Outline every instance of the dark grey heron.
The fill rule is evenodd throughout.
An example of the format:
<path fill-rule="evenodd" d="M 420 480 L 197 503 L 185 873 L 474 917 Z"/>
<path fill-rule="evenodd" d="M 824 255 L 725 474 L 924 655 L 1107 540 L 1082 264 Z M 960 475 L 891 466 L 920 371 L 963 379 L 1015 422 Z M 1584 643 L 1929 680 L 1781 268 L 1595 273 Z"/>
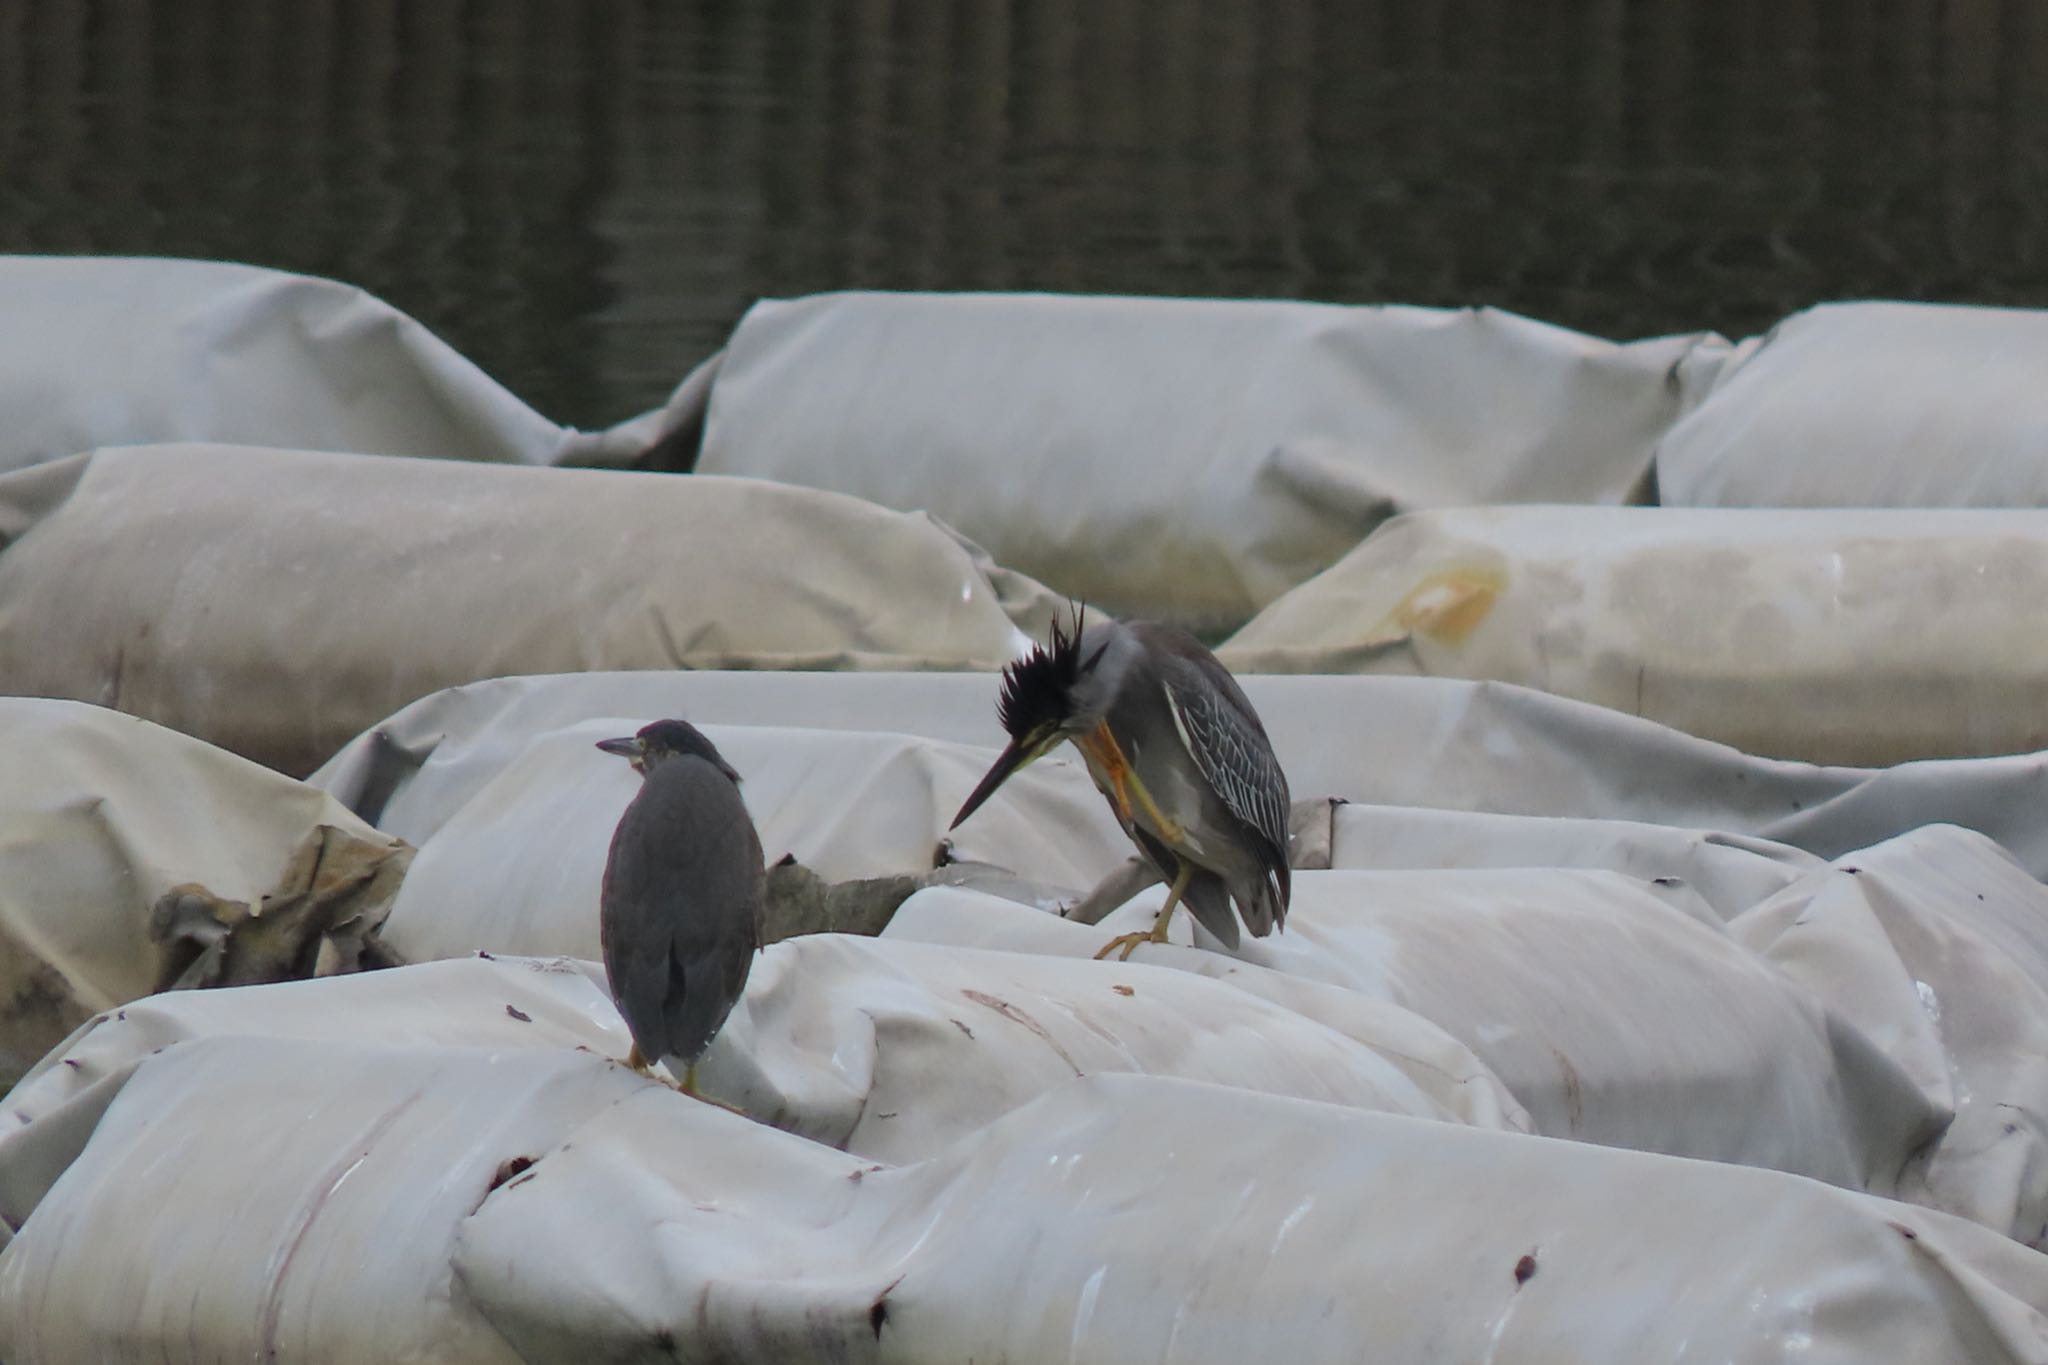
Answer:
<path fill-rule="evenodd" d="M 702 733 L 681 720 L 660 720 L 641 729 L 634 737 L 602 740 L 597 748 L 628 759 L 645 780 L 614 832 L 602 885 L 600 923 L 603 960 L 615 1000 L 634 1041 L 627 1063 L 644 1072 L 656 1061 L 681 1067 L 681 1089 L 696 1095 L 695 1065 L 740 998 L 763 937 L 765 878 L 761 843 L 736 785 L 741 779 Z"/>
<path fill-rule="evenodd" d="M 1053 625 L 1051 642 L 1007 666 L 997 708 L 1010 742 L 955 817 L 955 828 L 972 814 L 1009 776 L 1064 741 L 1073 742 L 1126 833 L 1170 885 L 1152 932 L 1120 935 L 1096 954 L 1100 958 L 1121 947 L 1124 959 L 1143 941 L 1165 942 L 1172 913 L 1184 901 L 1203 928 L 1234 950 L 1240 939 L 1231 901 L 1255 937 L 1284 924 L 1290 896 L 1288 784 L 1259 718 L 1233 677 L 1206 647 L 1182 630 L 1157 623 L 1099 618 L 1085 626 L 1078 612 L 1071 633 Z"/>

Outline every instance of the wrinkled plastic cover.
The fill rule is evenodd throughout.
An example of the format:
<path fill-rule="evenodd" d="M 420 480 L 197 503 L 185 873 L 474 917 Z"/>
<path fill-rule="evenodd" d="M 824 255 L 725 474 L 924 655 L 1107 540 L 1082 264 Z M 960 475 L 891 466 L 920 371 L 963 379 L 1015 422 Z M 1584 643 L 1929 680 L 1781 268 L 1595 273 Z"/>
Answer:
<path fill-rule="evenodd" d="M 692 414 L 678 403 L 607 433 L 582 434 L 548 421 L 411 318 L 358 288 L 334 281 L 226 262 L 150 258 L 0 257 L 0 410 L 9 416 L 0 434 L 0 472 L 105 446 L 205 442 L 527 464 L 626 463 Z"/>
<path fill-rule="evenodd" d="M 958 888 L 928 889 L 905 903 L 880 941 L 821 935 L 772 945 L 701 1069 L 708 1092 L 788 1130 L 772 1133 L 623 1072 L 624 1036 L 594 963 L 472 958 L 327 981 L 157 997 L 106 1014 L 60 1045 L 0 1107 L 0 1354 L 10 1361 L 71 1360 L 135 1340 L 175 1360 L 276 1350 L 335 1359 L 587 1359 L 595 1349 L 955 1358 L 956 1351 L 1033 1358 L 1047 1340 L 1113 1359 L 1165 1341 L 1197 1361 L 1239 1346 L 1245 1330 L 1301 1341 L 1298 1357 L 1478 1336 L 1502 1359 L 1814 1358 L 2030 1359 L 2043 1343 L 2041 1262 L 1988 1230 L 1846 1190 L 1884 1190 L 2025 1236 L 2041 1146 L 2030 1124 L 2040 995 L 2048 986 L 2048 894 L 1978 835 L 1927 830 L 1824 870 L 1763 843 L 1658 842 L 1617 823 L 1512 816 L 1496 826 L 1503 857 L 1691 861 L 1778 890 L 1731 926 L 1694 886 L 1605 871 L 1533 868 L 1300 872 L 1287 932 L 1227 954 L 1170 943 L 1123 963 L 1086 960 L 1111 933 L 1149 923 L 1157 887 L 1094 927 Z M 1332 853 L 1410 817 L 1438 858 L 1494 817 L 1341 808 Z M 1241 1298 L 1242 1283 L 1292 1259 L 1297 1238 L 1312 1241 L 1282 1297 Z M 762 728 L 767 769 L 811 738 Z M 900 735 L 848 732 L 828 739 L 903 749 Z M 348 1312 L 344 1283 L 376 1295 L 377 1313 Z M 1757 1169 L 1767 1165 L 1839 1183 L 1841 1191 Z M 1399 1254 L 1359 1242 L 1383 1227 Z"/>
<path fill-rule="evenodd" d="M 1515 682 L 1635 714 L 1748 751 L 1821 763 L 1887 765 L 1913 759 L 2028 752 L 2048 744 L 2048 636 L 2033 627 L 2048 587 L 2048 510 L 1766 510 L 1533 507 L 1425 511 L 1389 524 L 1333 568 L 1276 602 L 1218 650 L 1233 671 L 1420 673 Z"/>
<path fill-rule="evenodd" d="M 113 711 L 66 701 L 0 698 L 0 995 L 0 1087 L 5 1085 L 91 1014 L 155 990 L 165 956 L 151 935 L 151 910 L 167 891 L 193 883 L 220 898 L 255 905 L 277 887 L 295 850 L 323 828 L 332 832 L 328 850 L 337 860 L 349 846 L 374 854 L 392 849 L 396 841 L 368 827 L 325 793 L 176 732 Z"/>
<path fill-rule="evenodd" d="M 1670 505 L 1741 507 L 2038 507 L 2048 503 L 2048 462 L 2042 459 L 2042 432 L 2048 428 L 2048 389 L 2039 380 L 2048 357 L 2048 313 L 2032 310 L 1890 302 L 1825 304 L 1793 315 L 1737 349 L 1705 399 L 1668 432 L 1658 447 L 1656 466 L 1660 498 Z"/>
<path fill-rule="evenodd" d="M 1287 1360 L 1701 1362 L 1737 1359 L 2019 1361 L 2039 1354 L 2044 1289 L 2036 1257 L 1977 1228 L 1779 1175 L 1304 1104 L 1157 1078 L 1105 1077 L 1074 1081 L 938 1159 L 857 1179 L 850 1164 L 770 1137 L 744 1157 L 717 1112 L 675 1113 L 651 1099 L 621 1106 L 526 1183 L 488 1201 L 460 1234 L 460 1276 L 471 1297 L 533 1359 L 666 1338 L 757 1359 L 843 1353 L 850 1359 Z M 639 1209 L 638 1237 L 607 1226 L 607 1210 Z M 542 1302 L 525 1287 L 546 1276 L 562 1297 Z M 748 1173 L 773 1161 L 773 1182 Z"/>
<path fill-rule="evenodd" d="M 1967 1216 L 2039 1249 L 2048 1243 L 2048 1064 L 2048 889 L 1979 833 L 1932 825 L 1840 858 L 1826 876 L 1794 885 L 1731 922 L 1733 936 L 1761 954 L 1895 1060 L 1931 1104 L 1954 1114 L 1939 1142 L 1919 1151 L 1898 1178 L 1901 1196 Z"/>
<path fill-rule="evenodd" d="M 683 1358 L 1122 1361 L 1161 1353 L 1183 1362 L 1392 1360 L 1648 1363 L 1778 1359 L 2015 1362 L 2039 1358 L 2048 1290 L 2036 1253 L 1958 1220 L 1768 1171 L 1640 1154 L 1156 1076 L 1073 1076 L 927 1158 L 893 1166 L 763 1128 L 569 1049 L 484 1042 L 477 1045 L 236 1036 L 197 1039 L 140 1061 L 107 1107 L 95 1136 L 0 1257 L 0 1352 L 21 1365 L 89 1358 L 145 1344 L 152 1359 L 547 1361 Z M 222 1141 L 223 1118 L 261 1140 Z"/>
<path fill-rule="evenodd" d="M 1527 1130 L 1531 1122 L 1503 1085 L 1461 1042 L 1413 1012 L 1261 972 L 1255 987 L 1140 963 L 1076 963 L 1055 957 L 826 934 L 772 943 L 756 961 L 742 1005 L 699 1065 L 705 1093 L 815 1141 L 889 1163 L 925 1158 L 1074 1075 L 1126 1071 L 1170 1075 L 1427 1118 Z M 138 1061 L 178 1041 L 228 1035 L 387 1044 L 584 1049 L 598 1056 L 623 1057 L 629 1042 L 595 962 L 490 955 L 280 987 L 156 995 L 94 1020 L 49 1056 L 4 1102 L 0 1170 L 17 1173 L 0 1216 L 19 1229 L 49 1187 L 29 1178 L 42 1163 L 17 1158 L 56 1150 L 39 1129 L 100 1108 Z"/>
<path fill-rule="evenodd" d="M 1652 449 L 1726 351 L 1719 338 L 1687 335 L 1619 345 L 1497 311 L 1148 298 L 842 293 L 756 303 L 733 333 L 711 391 L 700 469 L 834 489 L 900 509 L 928 508 L 1013 567 L 1106 608 L 1226 629 L 1344 554 L 1389 514 L 1420 507 L 1522 501 L 1618 503 L 1641 496 Z"/>
<path fill-rule="evenodd" d="M 1987 833 L 2036 876 L 2048 875 L 2048 824 L 2039 819 L 2039 792 L 2048 779 L 2048 754 L 1923 761 L 1877 770 L 1764 759 L 1623 713 L 1512 685 L 1451 679 L 1372 676 L 1247 676 L 1239 679 L 1260 712 L 1298 798 L 1333 796 L 1386 805 L 1644 822 L 1763 838 L 1829 859 L 1929 823 L 1948 822 Z M 508 678 L 453 688 L 409 706 L 350 742 L 311 779 L 381 828 L 420 844 L 542 734 L 597 716 L 682 717 L 697 723 L 882 731 L 994 748 L 1003 740 L 994 712 L 996 678 L 985 674 L 747 673 L 705 671 Z"/>
<path fill-rule="evenodd" d="M 924 516 L 895 513 L 839 495 L 748 480 L 591 470 L 520 469 L 450 462 L 195 445 L 103 450 L 0 478 L 0 526 L 24 523 L 0 548 L 0 689 L 89 700 L 156 720 L 294 774 L 309 771 L 378 717 L 442 686 L 507 674 L 610 668 L 992 668 L 1007 661 L 1021 639 L 1008 611 L 1040 621 L 1058 609 L 1049 593 L 1011 574 L 997 590 L 968 546 Z"/>
<path fill-rule="evenodd" d="M 375 1046 L 335 1037 L 315 1043 L 279 1038 L 236 1037 L 181 1045 L 130 1066 L 81 1155 L 66 1168 L 0 1258 L 0 1350 L 10 1362 L 59 1362 L 142 1354 L 154 1360 L 521 1361 L 461 1293 L 450 1259 L 461 1222 L 481 1203 L 510 1157 L 548 1150 L 649 1082 L 589 1054 L 562 1047 L 501 1052 L 474 1045 Z"/>
<path fill-rule="evenodd" d="M 1244 963 L 1294 981 L 1318 982 L 1413 1012 L 1467 1045 L 1527 1111 L 1537 1132 L 1589 1142 L 1784 1169 L 1852 1187 L 1886 1190 L 1911 1151 L 1938 1134 L 1944 1117 L 1875 1046 L 1832 1023 L 1823 1008 L 1684 897 L 1610 872 L 1516 869 L 1419 872 L 1300 871 L 1286 930 L 1225 955 L 1204 934 L 1192 948 L 1188 923 L 1178 923 L 1169 946 L 1140 945 L 1134 958 L 1201 972 Z M 937 888 L 921 892 L 899 909 L 885 936 L 1088 959 L 1112 934 L 1149 928 L 1164 891 L 1148 891 L 1097 926 L 1081 926 L 969 891 Z"/>

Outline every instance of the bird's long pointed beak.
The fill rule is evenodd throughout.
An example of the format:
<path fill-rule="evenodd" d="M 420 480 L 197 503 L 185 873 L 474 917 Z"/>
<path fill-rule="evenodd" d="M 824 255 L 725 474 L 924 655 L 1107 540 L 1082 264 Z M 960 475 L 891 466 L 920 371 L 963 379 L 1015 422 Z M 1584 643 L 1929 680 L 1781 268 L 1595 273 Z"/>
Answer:
<path fill-rule="evenodd" d="M 1014 740 L 1008 744 L 954 817 L 949 829 L 955 829 L 971 815 L 1014 773 L 1038 756 L 1039 749 Z"/>
<path fill-rule="evenodd" d="M 645 741 L 636 735 L 627 737 L 611 738 L 598 741 L 595 747 L 607 753 L 637 761 L 643 757 L 645 752 Z"/>

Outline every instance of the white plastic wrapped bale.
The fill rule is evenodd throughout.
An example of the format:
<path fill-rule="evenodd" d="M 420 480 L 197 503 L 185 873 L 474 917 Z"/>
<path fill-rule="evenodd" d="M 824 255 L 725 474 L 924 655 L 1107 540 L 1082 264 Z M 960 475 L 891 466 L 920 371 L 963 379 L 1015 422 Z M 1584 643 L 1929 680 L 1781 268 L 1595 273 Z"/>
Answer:
<path fill-rule="evenodd" d="M 702 729 L 743 778 L 741 788 L 771 865 L 787 853 L 827 882 L 929 871 L 942 836 L 959 860 L 992 863 L 1056 887 L 1084 891 L 1129 856 L 1131 847 L 1077 759 L 1047 759 L 1021 774 L 971 823 L 947 837 L 947 824 L 993 758 L 993 751 L 886 733 L 707 725 Z M 386 941 L 408 960 L 454 957 L 479 950 L 597 958 L 599 893 L 613 831 L 641 782 L 628 765 L 595 749 L 597 739 L 634 732 L 649 717 L 588 720 L 537 735 L 425 840 L 400 890 L 385 930 Z"/>
<path fill-rule="evenodd" d="M 1724 920 L 1751 908 L 1804 877 L 1824 872 L 1828 864 L 1809 853 L 1764 839 L 1631 821 L 1513 815 L 1341 802 L 1331 812 L 1330 867 L 1363 870 L 1516 868 L 1521 867 L 1608 869 L 1639 880 L 1683 884 Z"/>
<path fill-rule="evenodd" d="M 19 1228 L 85 1144 L 102 1115 L 142 1060 L 193 1039 L 227 1036 L 343 1042 L 398 1047 L 490 1050 L 583 1050 L 601 1057 L 624 1057 L 631 1040 L 606 990 L 601 967 L 592 962 L 477 958 L 340 977 L 234 989 L 170 992 L 141 999 L 94 1017 L 46 1055 L 0 1103 L 0 1241 Z"/>
<path fill-rule="evenodd" d="M 497 1052 L 486 1048 L 230 1037 L 175 1046 L 136 1065 L 85 1144 L 0 1255 L 0 1354 L 16 1365 L 129 1355 L 196 1362 L 227 1359 L 514 1362 L 526 1359 L 499 1337 L 458 1284 L 450 1261 L 460 1224 L 517 1165 L 559 1145 L 583 1123 L 641 1089 L 664 1089 L 598 1057 L 565 1048 Z"/>
<path fill-rule="evenodd" d="M 1172 1075 L 1413 1116 L 1527 1130 L 1527 1115 L 1470 1052 L 1437 1027 L 1400 1010 L 1360 1001 L 1335 1009 L 1308 983 L 1280 981 L 1258 991 L 1169 969 L 816 934 L 770 946 L 756 964 L 743 1002 L 700 1064 L 705 1093 L 792 1132 L 881 1162 L 922 1159 L 1075 1075 L 1117 1072 Z M 480 957 L 318 982 L 156 996 L 99 1017 L 53 1051 L 0 1107 L 0 1222 L 20 1229 L 138 1062 L 176 1043 L 225 1035 L 401 1046 L 555 1051 L 580 1048 L 600 1057 L 624 1057 L 629 1041 L 594 962 Z"/>
<path fill-rule="evenodd" d="M 73 702 L 0 698 L 0 1084 L 1 1089 L 91 1014 L 159 990 L 183 963 L 167 922 L 152 923 L 161 899 L 180 885 L 201 887 L 212 899 L 264 907 L 279 921 L 306 913 L 381 921 L 410 850 L 363 823 L 325 793 L 176 732 L 119 713 Z M 313 945 L 324 929 L 309 926 L 310 938 L 290 949 Z"/>
<path fill-rule="evenodd" d="M 1648 718 L 1755 753 L 1814 762 L 1886 766 L 1906 760 L 2033 751 L 2048 743 L 2048 718 L 2038 702 L 2048 686 L 2048 637 L 2032 627 L 2048 587 L 2048 511 L 1766 511 L 1544 507 L 1452 510 L 1411 515 L 1388 525 L 1332 569 L 1276 602 L 1218 651 L 1234 671 L 1373 671 L 1491 679 L 1529 685 Z"/>
<path fill-rule="evenodd" d="M 2048 389 L 2039 380 L 2048 359 L 2048 311 L 1888 302 L 1825 304 L 1788 317 L 1763 337 L 1738 346 L 1703 400 L 1665 435 L 1655 456 L 1660 496 L 1666 504 L 1739 507 L 2038 507 L 2048 503 L 2048 465 L 2041 435 L 2048 426 Z"/>
<path fill-rule="evenodd" d="M 2039 794 L 2048 780 L 2048 753 L 1916 762 L 1875 770 L 1763 759 L 1626 714 L 1517 686 L 1434 677 L 1243 676 L 1299 798 L 1337 796 L 1384 805 L 1646 822 L 1754 836 L 1831 858 L 1928 823 L 1951 822 L 1989 834 L 2037 876 L 2048 876 L 2048 822 L 2039 818 Z M 420 844 L 528 747 L 534 736 L 596 716 L 679 716 L 704 724 L 810 727 L 909 734 L 964 744 L 999 745 L 994 678 L 983 674 L 746 673 L 702 671 L 505 678 L 449 689 L 405 708 L 353 740 L 311 779 L 378 826 Z"/>
<path fill-rule="evenodd" d="M 137 1063 L 86 1143 L 0 1255 L 0 1355 L 19 1365 L 133 1354 L 171 1363 L 238 1358 L 564 1362 L 604 1359 L 1015 1359 L 1236 1361 L 1276 1351 L 1289 1360 L 1714 1361 L 1733 1359 L 2032 1361 L 2041 1358 L 2048 1283 L 2039 1254 L 1964 1222 L 1772 1172 L 1657 1157 L 1147 1076 L 1072 1078 L 924 1161 L 892 1167 L 759 1126 L 575 1051 L 217 1036 L 169 1048 Z"/>
<path fill-rule="evenodd" d="M 357 288 L 330 280 L 223 262 L 169 259 L 0 256 L 0 472 L 105 446 L 206 442 L 528 464 L 628 462 L 687 414 L 676 407 L 602 433 L 578 433 L 539 415 L 410 317 Z"/>
<path fill-rule="evenodd" d="M 834 489 L 901 509 L 926 508 L 984 544 L 1001 561 L 1102 606 L 1225 630 L 1344 554 L 1389 514 L 1418 507 L 1513 501 L 1620 502 L 1641 496 L 1652 448 L 1726 349 L 1717 337 L 1682 336 L 1618 345 L 1501 312 L 1280 302 L 1082 297 L 844 293 L 756 303 L 733 334 L 711 392 L 699 469 Z"/>
<path fill-rule="evenodd" d="M 1298 1011 L 1293 998 L 1315 988 L 1294 982 L 1294 992 L 1238 990 L 1236 983 L 1163 968 L 837 935 L 811 935 L 770 946 L 749 981 L 743 1015 L 720 1036 L 699 1073 L 709 1094 L 814 1140 L 886 1163 L 919 1160 L 973 1134 L 996 1117 L 1077 1076 L 1126 1072 L 1201 1080 L 1257 1091 L 1427 1118 L 1528 1130 L 1529 1120 L 1501 1082 L 1448 1033 L 1409 1013 L 1369 1005 L 1341 1015 L 1315 1004 Z"/>
<path fill-rule="evenodd" d="M 1899 1180 L 1901 1196 L 1968 1217 L 2038 1248 L 2048 1244 L 2048 1022 L 2048 890 L 1981 834 L 1934 825 L 1841 858 L 1831 876 L 1789 891 L 1733 922 L 1731 930 L 1884 1049 L 1937 1109 L 1954 1115 L 1937 1142 L 1918 1152 Z"/>
<path fill-rule="evenodd" d="M 1537 1132 L 1589 1142 L 1781 1169 L 1886 1194 L 1909 1154 L 1938 1131 L 1943 1117 L 1894 1064 L 1771 966 L 1734 943 L 1683 888 L 1668 902 L 1652 887 L 1609 872 L 1517 869 L 1479 872 L 1299 872 L 1286 930 L 1265 939 L 1244 938 L 1234 961 L 1349 990 L 1414 1012 L 1465 1044 L 1524 1106 Z M 884 936 L 1087 958 L 1117 932 L 1148 929 L 1164 895 L 1160 888 L 1140 896 L 1098 926 L 1080 926 L 968 891 L 938 888 L 917 893 L 900 908 Z M 1231 954 L 1187 946 L 1191 927 L 1178 919 L 1168 946 L 1142 945 L 1133 959 L 1213 974 L 1234 963 Z"/>
<path fill-rule="evenodd" d="M 2027 1362 L 2048 1350 L 2048 1276 L 2038 1255 L 1970 1224 L 1786 1176 L 1269 1098 L 1181 1081 L 1107 1076 L 1072 1082 L 931 1161 L 881 1172 L 783 1135 L 742 1132 L 733 1116 L 636 1097 L 593 1120 L 521 1181 L 494 1192 L 458 1234 L 460 1287 L 530 1362 L 641 1358 L 918 1360 L 1437 1361 L 1677 1365 L 1735 1360 Z"/>
<path fill-rule="evenodd" d="M 0 477 L 0 689 L 95 701 L 159 721 L 292 773 L 306 773 L 378 717 L 440 687 L 497 675 L 602 668 L 994 668 L 1012 656 L 1020 637 L 1006 610 L 1043 621 L 1059 608 L 1044 590 L 1008 574 L 999 593 L 977 552 L 925 517 L 895 513 L 843 496 L 740 479 L 493 466 L 217 446 L 108 449 Z"/>

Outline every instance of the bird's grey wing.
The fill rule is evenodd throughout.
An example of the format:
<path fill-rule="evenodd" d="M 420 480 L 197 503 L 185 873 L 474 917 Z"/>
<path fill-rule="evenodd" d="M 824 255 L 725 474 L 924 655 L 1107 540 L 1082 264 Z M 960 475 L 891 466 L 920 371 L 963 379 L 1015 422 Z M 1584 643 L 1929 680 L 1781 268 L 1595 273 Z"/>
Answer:
<path fill-rule="evenodd" d="M 1285 899 L 1290 799 L 1286 777 L 1254 712 L 1221 665 L 1175 656 L 1163 668 L 1166 699 L 1178 733 L 1204 777 L 1232 813 L 1266 843 Z M 1216 684 L 1211 672 L 1230 682 L 1227 689 Z"/>
<path fill-rule="evenodd" d="M 602 888 L 600 923 L 603 960 L 612 994 L 634 1040 L 649 1058 L 659 1060 L 668 1047 L 667 1009 L 671 990 L 671 939 L 665 925 L 684 912 L 684 899 L 677 889 L 682 884 L 660 866 L 665 860 L 653 852 L 652 836 L 644 831 L 652 812 L 630 809 L 615 834 Z"/>
<path fill-rule="evenodd" d="M 758 838 L 737 791 L 721 777 L 703 779 L 704 799 L 693 806 L 703 825 L 696 846 L 700 853 L 671 875 L 681 875 L 693 889 L 672 938 L 667 972 L 670 988 L 664 1003 L 664 1031 L 671 1055 L 688 1065 L 695 1062 L 722 1026 L 743 990 L 762 939 L 765 877 Z"/>

